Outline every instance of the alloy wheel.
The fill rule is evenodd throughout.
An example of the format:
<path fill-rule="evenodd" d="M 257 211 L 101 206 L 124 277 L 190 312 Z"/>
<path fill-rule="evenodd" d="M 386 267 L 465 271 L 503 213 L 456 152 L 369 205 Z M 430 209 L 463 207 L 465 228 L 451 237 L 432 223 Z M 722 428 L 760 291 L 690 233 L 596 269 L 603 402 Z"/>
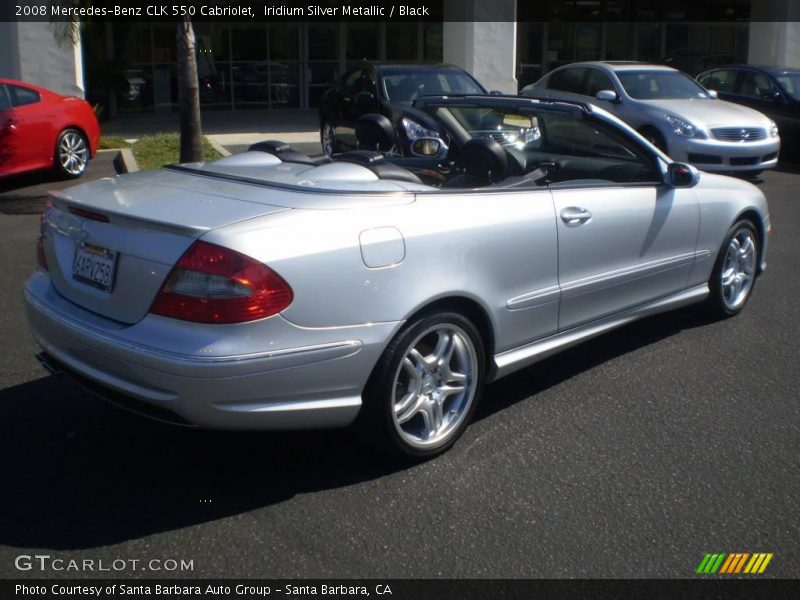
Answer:
<path fill-rule="evenodd" d="M 410 345 L 395 374 L 392 396 L 392 415 L 394 424 L 401 438 L 411 446 L 422 449 L 443 444 L 455 433 L 468 414 L 475 397 L 477 379 L 478 361 L 476 349 L 469 335 L 461 328 L 453 324 L 444 323 L 433 326 L 422 332 Z"/>
<path fill-rule="evenodd" d="M 332 127 L 329 123 L 323 123 L 322 132 L 322 145 L 324 153 L 329 157 L 333 157 L 334 151 L 334 135 Z"/>
<path fill-rule="evenodd" d="M 80 175 L 86 168 L 88 160 L 88 149 L 84 139 L 79 133 L 72 131 L 68 131 L 61 139 L 58 152 L 61 168 L 67 173 L 74 176 Z"/>
<path fill-rule="evenodd" d="M 749 228 L 741 228 L 730 238 L 721 272 L 720 280 L 722 291 L 722 297 L 726 307 L 731 310 L 736 310 L 745 302 L 752 288 L 756 267 L 756 244 Z"/>

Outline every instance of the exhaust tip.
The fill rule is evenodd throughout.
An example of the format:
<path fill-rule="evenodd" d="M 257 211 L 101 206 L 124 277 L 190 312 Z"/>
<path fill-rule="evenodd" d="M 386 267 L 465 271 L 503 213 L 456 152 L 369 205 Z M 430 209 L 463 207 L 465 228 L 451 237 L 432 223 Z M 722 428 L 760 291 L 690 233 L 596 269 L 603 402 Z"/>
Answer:
<path fill-rule="evenodd" d="M 63 370 L 59 364 L 55 360 L 52 356 L 44 352 L 42 352 L 35 355 L 35 357 L 42 367 L 46 369 L 50 374 L 55 375 L 63 375 Z"/>

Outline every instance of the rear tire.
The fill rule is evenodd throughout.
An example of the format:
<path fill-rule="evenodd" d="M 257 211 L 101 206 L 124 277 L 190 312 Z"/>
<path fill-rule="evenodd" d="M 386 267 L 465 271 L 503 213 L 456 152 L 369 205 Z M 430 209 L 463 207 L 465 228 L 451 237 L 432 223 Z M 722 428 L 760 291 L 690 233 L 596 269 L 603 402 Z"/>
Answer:
<path fill-rule="evenodd" d="M 83 133 L 73 128 L 68 128 L 61 132 L 57 139 L 54 151 L 53 163 L 56 172 L 60 177 L 71 179 L 80 177 L 86 170 L 90 156 L 89 145 Z"/>
<path fill-rule="evenodd" d="M 471 420 L 482 393 L 486 359 L 481 335 L 473 323 L 458 313 L 439 311 L 418 317 L 401 330 L 388 346 L 376 366 L 364 392 L 364 402 L 358 421 L 359 434 L 371 446 L 395 459 L 419 461 L 430 459 L 447 451 L 463 433 Z"/>
<path fill-rule="evenodd" d="M 727 318 L 736 315 L 742 311 L 752 293 L 758 268 L 759 246 L 760 241 L 755 227 L 751 221 L 745 219 L 734 224 L 728 232 L 718 254 L 709 282 L 710 294 L 706 304 L 711 314 L 718 318 Z"/>

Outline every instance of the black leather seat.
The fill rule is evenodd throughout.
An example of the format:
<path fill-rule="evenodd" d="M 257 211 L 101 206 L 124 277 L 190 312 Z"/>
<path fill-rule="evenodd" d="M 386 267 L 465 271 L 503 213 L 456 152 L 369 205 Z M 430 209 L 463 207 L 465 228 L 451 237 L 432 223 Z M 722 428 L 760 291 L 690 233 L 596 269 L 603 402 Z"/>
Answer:
<path fill-rule="evenodd" d="M 337 157 L 336 162 L 344 162 L 356 164 L 363 166 L 369 169 L 381 179 L 421 184 L 422 182 L 416 175 L 403 168 L 388 162 L 382 153 L 362 150 L 357 150 L 342 154 Z"/>
<path fill-rule="evenodd" d="M 382 114 L 366 114 L 358 118 L 355 125 L 355 134 L 357 146 L 359 150 L 364 150 L 382 152 L 391 152 L 395 150 L 396 142 L 396 137 L 394 128 L 390 120 Z"/>
<path fill-rule="evenodd" d="M 504 179 L 508 172 L 508 156 L 502 146 L 495 140 L 491 138 L 473 138 L 465 143 L 455 160 L 455 166 L 459 174 L 447 181 L 443 187 L 456 187 L 471 188 L 488 186 Z"/>
<path fill-rule="evenodd" d="M 290 145 L 280 141 L 274 140 L 259 142 L 251 145 L 247 151 L 258 151 L 268 153 L 277 157 L 283 161 L 315 166 L 329 162 L 329 159 L 325 156 L 314 158 L 305 153 L 294 150 Z"/>

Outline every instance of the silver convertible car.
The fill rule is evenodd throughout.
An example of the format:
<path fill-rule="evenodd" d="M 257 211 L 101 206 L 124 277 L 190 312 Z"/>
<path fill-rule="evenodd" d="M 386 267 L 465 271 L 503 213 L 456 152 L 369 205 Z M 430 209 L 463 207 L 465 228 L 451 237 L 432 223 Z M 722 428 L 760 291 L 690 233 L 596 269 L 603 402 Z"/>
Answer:
<path fill-rule="evenodd" d="M 356 426 L 368 438 L 399 456 L 421 460 L 445 451 L 462 434 L 475 410 L 484 385 L 576 343 L 648 315 L 699 302 L 721 318 L 741 312 L 764 265 L 770 223 L 765 195 L 747 181 L 704 173 L 670 159 L 620 120 L 588 104 L 497 96 L 420 97 L 415 104 L 448 132 L 449 160 L 395 157 L 393 125 L 380 115 L 363 116 L 356 127 L 360 149 L 332 159 L 310 157 L 278 142 L 263 142 L 244 153 L 208 163 L 185 164 L 101 180 L 52 193 L 42 216 L 37 268 L 24 288 L 28 319 L 45 367 L 70 374 L 112 402 L 169 423 L 224 429 L 284 429 Z"/>

